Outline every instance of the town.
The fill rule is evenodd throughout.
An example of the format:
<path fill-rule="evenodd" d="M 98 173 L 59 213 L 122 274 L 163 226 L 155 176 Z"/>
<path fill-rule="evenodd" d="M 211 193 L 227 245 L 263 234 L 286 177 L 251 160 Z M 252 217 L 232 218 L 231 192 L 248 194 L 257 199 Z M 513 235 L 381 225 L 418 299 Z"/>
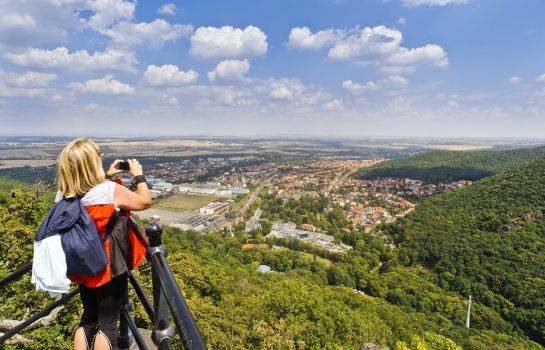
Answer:
<path fill-rule="evenodd" d="M 265 238 L 277 238 L 296 239 L 333 252 L 342 252 L 351 248 L 336 240 L 323 229 L 309 222 L 294 223 L 289 220 L 271 220 L 266 230 L 260 223 L 275 216 L 260 206 L 264 197 L 277 199 L 284 203 L 304 198 L 322 199 L 327 203 L 323 210 L 327 211 L 334 207 L 342 211 L 345 220 L 350 223 L 344 230 L 363 230 L 370 233 L 380 223 L 391 223 L 415 210 L 418 198 L 458 189 L 470 185 L 471 181 L 462 180 L 450 183 L 428 184 L 422 181 L 405 178 L 358 179 L 354 175 L 358 169 L 381 163 L 384 158 L 366 159 L 332 157 L 306 161 L 290 162 L 275 162 L 254 156 L 201 158 L 153 164 L 147 173 L 154 202 L 153 207 L 139 214 L 144 218 L 159 216 L 163 223 L 177 228 L 204 233 L 215 230 L 231 230 L 234 226 L 243 224 L 246 232 L 263 231 Z M 127 184 L 130 179 L 123 179 Z"/>

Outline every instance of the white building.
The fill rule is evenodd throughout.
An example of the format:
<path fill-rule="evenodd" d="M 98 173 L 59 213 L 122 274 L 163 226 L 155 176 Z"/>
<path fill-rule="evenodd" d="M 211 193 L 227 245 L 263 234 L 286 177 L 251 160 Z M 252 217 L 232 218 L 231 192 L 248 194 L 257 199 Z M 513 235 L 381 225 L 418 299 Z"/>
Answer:
<path fill-rule="evenodd" d="M 208 215 L 212 215 L 221 213 L 227 210 L 229 206 L 229 203 L 221 202 L 212 202 L 207 205 L 207 206 L 200 208 L 199 212 L 202 214 Z"/>
<path fill-rule="evenodd" d="M 202 194 L 213 195 L 217 194 L 219 187 L 217 184 L 205 183 L 182 183 L 179 187 L 179 191 L 182 192 L 189 193 Z"/>
<path fill-rule="evenodd" d="M 173 188 L 173 187 L 172 183 L 164 182 L 165 181 L 161 181 L 153 184 L 153 189 L 158 191 L 167 192 L 171 192 Z"/>

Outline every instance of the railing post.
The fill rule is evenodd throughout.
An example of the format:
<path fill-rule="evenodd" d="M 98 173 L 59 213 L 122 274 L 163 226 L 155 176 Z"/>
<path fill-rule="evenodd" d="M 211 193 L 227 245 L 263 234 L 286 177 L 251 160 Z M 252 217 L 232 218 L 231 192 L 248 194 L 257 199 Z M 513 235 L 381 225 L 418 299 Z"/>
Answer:
<path fill-rule="evenodd" d="M 167 331 L 168 320 L 169 319 L 165 319 L 164 303 L 165 299 L 169 308 L 185 349 L 196 350 L 205 350 L 207 349 L 189 308 L 182 295 L 178 285 L 174 277 L 166 260 L 166 249 L 162 244 L 161 236 L 162 232 L 162 227 L 156 223 L 152 223 L 146 230 L 150 244 L 147 255 L 152 264 L 154 295 L 158 297 L 154 302 L 159 302 L 156 307 L 156 325 L 158 326 L 153 334 L 157 343 L 161 343 L 162 330 Z M 171 337 L 165 334 L 163 339 L 167 340 L 169 345 Z M 160 324 L 163 319 L 166 323 Z"/>
<path fill-rule="evenodd" d="M 169 324 L 169 310 L 165 295 L 161 287 L 160 278 L 152 260 L 152 256 L 157 253 L 166 255 L 166 249 L 162 244 L 162 228 L 160 224 L 156 223 L 152 223 L 145 229 L 149 240 L 149 247 L 147 253 L 147 258 L 152 264 L 152 277 L 153 295 L 155 319 L 155 327 L 152 333 L 152 339 L 158 348 L 167 349 L 171 349 L 172 338 L 175 336 L 174 328 Z"/>

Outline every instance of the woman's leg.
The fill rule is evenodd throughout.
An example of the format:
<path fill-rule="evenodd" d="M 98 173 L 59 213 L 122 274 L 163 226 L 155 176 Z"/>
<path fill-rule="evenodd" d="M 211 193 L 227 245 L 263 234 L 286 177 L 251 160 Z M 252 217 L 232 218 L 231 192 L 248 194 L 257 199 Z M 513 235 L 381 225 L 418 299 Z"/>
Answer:
<path fill-rule="evenodd" d="M 98 307 L 95 289 L 86 287 L 80 283 L 80 298 L 84 309 L 80 323 L 80 324 L 74 335 L 74 350 L 87 350 L 91 348 L 91 346 L 98 322 Z"/>
<path fill-rule="evenodd" d="M 100 287 L 96 288 L 97 301 L 98 307 L 98 332 L 95 338 L 94 350 L 102 350 L 117 349 L 117 323 L 119 319 L 120 310 L 125 296 L 127 292 L 127 274 L 120 275 L 108 283 Z"/>

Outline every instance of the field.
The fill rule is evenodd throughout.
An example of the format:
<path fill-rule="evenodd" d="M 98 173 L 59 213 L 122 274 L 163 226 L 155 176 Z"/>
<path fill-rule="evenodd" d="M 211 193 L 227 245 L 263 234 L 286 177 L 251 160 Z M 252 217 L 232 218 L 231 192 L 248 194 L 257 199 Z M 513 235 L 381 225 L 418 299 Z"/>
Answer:
<path fill-rule="evenodd" d="M 312 254 L 304 252 L 298 252 L 300 256 L 301 256 L 306 260 L 310 262 L 312 262 L 314 259 L 319 262 L 323 264 L 327 267 L 330 267 L 333 263 L 329 260 Z M 289 251 L 291 250 L 285 247 L 281 247 L 277 249 L 279 250 L 277 251 Z"/>
<path fill-rule="evenodd" d="M 50 166 L 56 164 L 56 160 L 52 159 L 21 159 L 19 160 L 4 160 L 0 161 L 0 169 L 7 168 L 11 168 L 22 167 L 26 166 L 35 167 Z"/>
<path fill-rule="evenodd" d="M 175 223 L 181 223 L 186 220 L 193 216 L 194 214 L 190 212 L 177 212 L 170 210 L 164 210 L 153 208 L 151 208 L 143 211 L 133 212 L 131 213 L 141 219 L 150 220 L 154 216 L 158 216 L 160 219 L 160 223 L 164 225 L 169 225 Z"/>
<path fill-rule="evenodd" d="M 501 140 L 479 139 L 466 140 L 398 138 L 390 139 L 325 139 L 304 137 L 294 138 L 239 138 L 201 137 L 187 137 L 183 138 L 132 139 L 118 138 L 94 138 L 104 154 L 106 158 L 129 157 L 135 158 L 156 157 L 188 157 L 200 155 L 209 156 L 216 154 L 269 154 L 297 156 L 321 155 L 328 156 L 341 154 L 365 157 L 376 156 L 387 158 L 395 158 L 401 155 L 405 155 L 432 149 L 467 150 L 483 149 L 498 147 L 529 146 L 537 144 L 543 144 L 543 140 Z M 41 166 L 54 163 L 61 150 L 71 139 L 64 137 L 53 138 L 41 137 L 30 138 L 22 137 L 0 137 L 0 164 L 6 166 Z"/>
<path fill-rule="evenodd" d="M 167 198 L 159 200 L 153 203 L 153 208 L 171 211 L 177 211 L 179 212 L 195 210 L 207 205 L 209 203 L 216 200 L 225 199 L 225 197 L 210 195 L 198 195 L 178 194 L 174 194 Z"/>
<path fill-rule="evenodd" d="M 12 189 L 17 188 L 19 188 L 25 190 L 32 190 L 33 187 L 32 184 L 27 183 L 13 179 L 2 177 L 0 177 L 0 193 L 2 192 L 9 193 Z"/>

